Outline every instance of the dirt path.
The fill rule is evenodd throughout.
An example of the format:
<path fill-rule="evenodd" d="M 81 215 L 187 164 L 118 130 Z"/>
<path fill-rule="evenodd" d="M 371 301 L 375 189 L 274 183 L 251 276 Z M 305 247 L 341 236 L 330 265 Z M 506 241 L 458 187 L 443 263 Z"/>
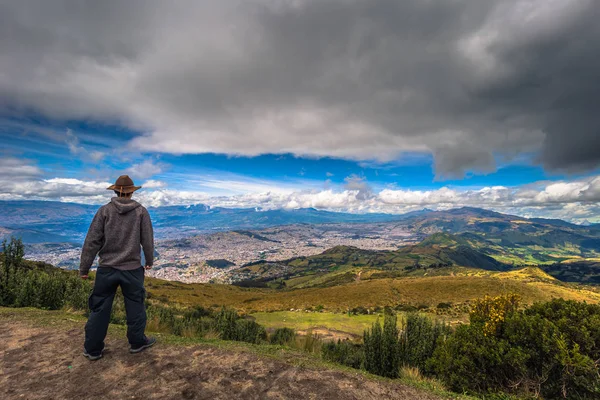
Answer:
<path fill-rule="evenodd" d="M 82 333 L 83 327 L 67 330 L 33 327 L 26 322 L 14 321 L 0 321 L 0 398 L 4 400 L 19 399 L 268 399 L 398 399 L 434 400 L 436 396 L 398 384 L 367 379 L 363 375 L 329 370 L 317 370 L 290 365 L 283 362 L 245 352 L 222 349 L 206 345 L 198 345 L 191 347 L 158 344 L 142 354 L 129 355 L 126 340 L 109 337 L 104 359 L 91 363 L 81 355 Z"/>
<path fill-rule="evenodd" d="M 357 275 L 356 276 L 355 280 L 356 282 L 360 282 L 362 271 L 363 270 L 359 271 Z"/>

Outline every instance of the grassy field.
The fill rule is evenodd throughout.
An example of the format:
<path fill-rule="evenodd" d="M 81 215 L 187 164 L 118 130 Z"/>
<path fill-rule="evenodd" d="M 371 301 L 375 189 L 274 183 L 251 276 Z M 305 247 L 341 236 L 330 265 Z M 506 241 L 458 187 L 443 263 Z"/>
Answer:
<path fill-rule="evenodd" d="M 356 307 L 371 308 L 407 304 L 434 307 L 443 302 L 447 302 L 455 304 L 467 302 L 486 295 L 493 296 L 509 293 L 515 293 L 521 296 L 525 305 L 538 301 L 547 301 L 557 297 L 595 303 L 600 302 L 600 293 L 587 288 L 563 283 L 540 276 L 537 269 L 529 269 L 521 272 L 493 273 L 484 270 L 480 274 L 413 278 L 368 280 L 330 287 L 289 290 L 251 289 L 227 285 L 207 284 L 188 284 L 151 279 L 147 280 L 147 288 L 151 298 L 184 305 L 198 305 L 206 307 L 230 306 L 242 312 L 251 313 L 270 311 L 284 311 L 292 309 L 306 309 L 321 306 L 327 311 L 342 313 Z"/>
<path fill-rule="evenodd" d="M 378 321 L 383 322 L 383 313 L 352 315 L 339 313 L 319 312 L 287 311 L 281 311 L 277 312 L 262 312 L 251 314 L 255 321 L 269 329 L 273 329 L 287 327 L 303 333 L 314 331 L 319 331 L 326 330 L 335 333 L 341 333 L 348 334 L 355 337 L 361 337 L 366 329 L 372 327 L 372 324 Z M 448 316 L 423 313 L 423 315 L 427 315 L 434 319 L 445 322 L 449 322 L 456 321 L 456 319 Z M 398 312 L 398 325 L 400 326 L 404 320 L 405 313 Z"/>
<path fill-rule="evenodd" d="M 384 317 L 377 315 L 351 315 L 345 314 L 310 312 L 300 312 L 282 311 L 280 312 L 261 312 L 250 315 L 260 324 L 268 328 L 277 328 L 288 327 L 300 331 L 306 331 L 317 328 L 324 328 L 359 336 L 363 334 L 364 330 L 371 327 L 379 318 L 380 322 Z"/>

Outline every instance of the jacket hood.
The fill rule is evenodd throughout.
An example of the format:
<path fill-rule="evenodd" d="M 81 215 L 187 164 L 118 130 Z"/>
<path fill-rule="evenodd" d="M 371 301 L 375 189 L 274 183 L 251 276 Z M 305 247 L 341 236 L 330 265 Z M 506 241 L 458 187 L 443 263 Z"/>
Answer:
<path fill-rule="evenodd" d="M 111 203 L 117 210 L 118 214 L 125 214 L 141 206 L 141 204 L 131 199 L 127 199 L 116 197 L 111 198 Z"/>

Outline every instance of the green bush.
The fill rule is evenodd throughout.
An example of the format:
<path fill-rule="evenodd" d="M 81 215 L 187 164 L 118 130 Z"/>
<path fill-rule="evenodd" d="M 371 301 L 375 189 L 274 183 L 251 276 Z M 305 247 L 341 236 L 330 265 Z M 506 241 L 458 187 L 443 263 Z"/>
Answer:
<path fill-rule="evenodd" d="M 11 307 L 35 307 L 54 310 L 64 308 L 69 308 L 77 310 L 87 310 L 87 301 L 92 286 L 90 282 L 82 280 L 74 273 L 57 269 L 45 269 L 39 268 L 34 264 L 23 259 L 24 253 L 24 246 L 20 240 L 12 238 L 10 242 L 4 241 L 0 267 L 0 305 Z"/>
<path fill-rule="evenodd" d="M 287 345 L 294 341 L 296 337 L 296 332 L 290 328 L 285 327 L 283 328 L 277 328 L 270 336 L 270 343 L 277 345 Z"/>
<path fill-rule="evenodd" d="M 221 340 L 236 340 L 237 334 L 237 326 L 236 322 L 238 318 L 237 313 L 233 310 L 222 308 L 214 317 L 214 329 L 219 333 Z"/>
<path fill-rule="evenodd" d="M 24 253 L 24 247 L 22 241 L 13 237 L 12 236 L 10 242 L 4 240 L 2 244 L 2 270 L 0 270 L 0 305 L 9 306 L 15 305 L 17 298 L 17 290 L 20 285 L 20 272 L 22 272 L 22 268 Z"/>
<path fill-rule="evenodd" d="M 252 320 L 244 319 L 238 319 L 236 322 L 236 335 L 234 340 L 257 344 L 263 342 L 267 340 L 267 334 L 265 328 L 259 324 Z"/>
<path fill-rule="evenodd" d="M 580 347 L 580 351 L 595 360 L 600 359 L 600 305 L 596 304 L 589 304 L 570 300 L 556 299 L 549 302 L 543 303 L 537 303 L 525 310 L 526 315 L 538 315 L 552 322 L 560 331 L 564 336 L 569 346 L 573 346 L 576 344 Z"/>
<path fill-rule="evenodd" d="M 175 308 L 156 304 L 147 304 L 147 316 L 149 321 L 157 322 L 159 331 L 165 331 L 180 336 L 202 337 L 204 334 L 213 329 L 214 325 L 214 319 L 207 317 L 196 317 L 196 310 L 179 310 Z M 124 321 L 120 323 L 125 323 Z"/>
<path fill-rule="evenodd" d="M 487 392 L 501 390 L 508 387 L 511 376 L 515 376 L 514 369 L 511 364 L 518 365 L 522 363 L 525 355 L 520 352 L 513 352 L 509 355 L 510 346 L 505 340 L 499 340 L 493 336 L 486 336 L 481 328 L 475 325 L 464 325 L 458 327 L 453 335 L 448 338 L 441 346 L 437 347 L 432 358 L 427 364 L 428 370 L 433 371 L 437 377 L 441 378 L 448 387 L 457 392 Z"/>
<path fill-rule="evenodd" d="M 459 327 L 453 335 L 437 348 L 427 366 L 453 390 L 483 393 L 503 391 L 535 397 L 593 399 L 600 397 L 600 380 L 596 354 L 600 333 L 597 325 L 600 320 L 600 308 L 583 303 L 554 300 L 548 303 L 535 305 L 523 311 L 517 311 L 512 307 L 485 305 L 480 311 L 487 308 L 494 319 L 485 318 L 485 313 L 478 312 L 472 324 Z M 499 314 L 497 310 L 508 310 Z"/>
<path fill-rule="evenodd" d="M 396 311 L 407 312 L 413 312 L 417 311 L 417 307 L 414 306 L 409 304 L 404 304 L 400 303 L 402 304 L 398 304 L 395 308 Z"/>
<path fill-rule="evenodd" d="M 364 368 L 369 372 L 378 375 L 386 377 L 394 378 L 398 376 L 400 363 L 399 350 L 399 341 L 396 315 L 390 314 L 384 315 L 384 324 L 383 329 L 378 321 L 373 324 L 371 330 L 366 330 L 364 334 Z"/>
<path fill-rule="evenodd" d="M 214 322 L 213 324 L 214 330 L 218 332 L 222 340 L 227 340 L 242 341 L 252 343 L 259 343 L 267 339 L 266 329 L 254 321 L 240 318 L 235 310 L 223 308 L 214 316 Z"/>
<path fill-rule="evenodd" d="M 427 360 L 431 358 L 438 343 L 439 339 L 444 337 L 450 332 L 447 326 L 436 321 L 434 322 L 431 318 L 414 313 L 411 313 L 407 315 L 402 327 L 402 331 L 399 340 L 399 356 L 401 364 L 418 368 L 422 372 L 426 371 L 426 366 Z"/>
<path fill-rule="evenodd" d="M 337 342 L 333 341 L 324 343 L 321 348 L 323 359 L 358 369 L 364 364 L 364 351 L 363 346 L 347 341 L 338 340 Z"/>
<path fill-rule="evenodd" d="M 359 315 L 365 315 L 369 313 L 369 312 L 365 307 L 359 306 L 350 310 L 350 314 Z"/>

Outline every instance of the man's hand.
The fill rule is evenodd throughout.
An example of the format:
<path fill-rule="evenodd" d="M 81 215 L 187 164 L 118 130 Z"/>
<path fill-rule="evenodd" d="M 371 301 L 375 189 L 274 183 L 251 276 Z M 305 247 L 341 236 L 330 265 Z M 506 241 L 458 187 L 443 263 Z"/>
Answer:
<path fill-rule="evenodd" d="M 152 265 L 147 265 L 143 268 L 145 268 L 145 270 L 150 270 L 152 267 Z"/>
<path fill-rule="evenodd" d="M 80 275 L 81 279 L 86 280 L 88 279 L 88 275 L 87 274 L 85 275 Z"/>

